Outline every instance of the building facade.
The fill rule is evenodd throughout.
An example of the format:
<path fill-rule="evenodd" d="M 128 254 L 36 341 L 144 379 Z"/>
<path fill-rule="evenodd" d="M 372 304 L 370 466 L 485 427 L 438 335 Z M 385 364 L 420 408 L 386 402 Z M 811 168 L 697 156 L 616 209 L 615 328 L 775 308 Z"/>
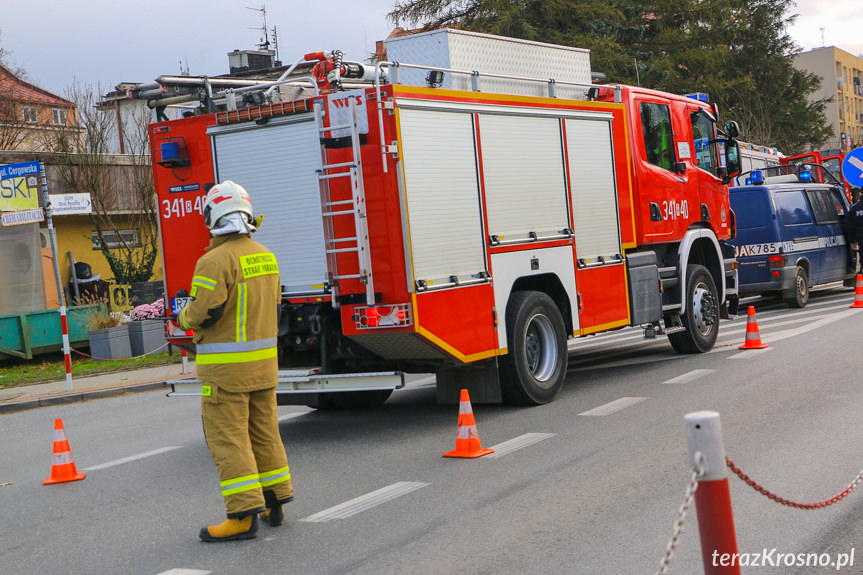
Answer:
<path fill-rule="evenodd" d="M 75 132 L 76 122 L 76 105 L 72 102 L 26 81 L 20 78 L 7 68 L 0 64 L 0 150 L 31 151 L 40 151 L 44 148 L 45 136 L 59 129 Z"/>
<path fill-rule="evenodd" d="M 846 152 L 857 147 L 863 146 L 863 57 L 853 55 L 841 49 L 832 46 L 819 48 L 798 54 L 793 61 L 796 68 L 816 74 L 822 78 L 822 88 L 810 96 L 811 100 L 815 101 L 832 97 L 832 101 L 828 102 L 825 110 L 828 121 L 833 126 L 833 137 L 825 143 L 825 147 Z"/>
<path fill-rule="evenodd" d="M 96 213 L 88 215 L 79 213 L 54 213 L 60 282 L 65 292 L 73 276 L 72 261 L 88 263 L 94 276 L 118 284 L 95 235 L 99 225 L 109 252 L 116 254 L 130 247 L 135 258 L 144 251 L 155 229 L 151 176 L 148 195 L 145 175 L 151 175 L 147 145 L 136 153 L 116 154 L 109 153 L 87 154 L 76 104 L 26 81 L 0 64 L 0 209 L 3 214 L 3 224 L 0 228 L 0 266 L 5 271 L 0 276 L 0 315 L 52 309 L 59 305 L 52 253 L 42 213 L 45 206 L 41 181 L 38 172 L 23 177 L 12 171 L 36 165 L 43 165 L 48 194 L 86 194 Z M 161 258 L 157 256 L 151 280 L 161 279 Z M 79 303 L 70 289 L 66 294 L 67 304 Z M 57 146 L 62 140 L 69 146 Z M 8 164 L 17 165 L 3 171 Z"/>

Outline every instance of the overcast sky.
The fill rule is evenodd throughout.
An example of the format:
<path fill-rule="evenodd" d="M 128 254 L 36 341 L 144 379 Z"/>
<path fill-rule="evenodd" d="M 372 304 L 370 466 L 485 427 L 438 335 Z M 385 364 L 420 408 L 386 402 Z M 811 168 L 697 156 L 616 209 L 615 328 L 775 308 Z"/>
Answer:
<path fill-rule="evenodd" d="M 229 72 L 227 53 L 235 49 L 254 49 L 261 38 L 262 14 L 247 7 L 260 8 L 264 0 L 150 0 L 146 2 L 118 2 L 114 0 L 8 0 L 0 13 L 0 47 L 12 52 L 11 63 L 26 69 L 32 82 L 62 96 L 73 81 L 102 86 L 104 93 L 120 82 L 149 82 L 162 74 L 177 74 L 188 65 L 191 75 L 217 75 Z M 394 0 L 345 0 L 283 1 L 267 3 L 267 28 L 277 28 L 279 55 L 283 63 L 293 63 L 305 53 L 321 50 L 341 49 L 352 60 L 363 60 L 374 48 L 375 41 L 384 39 L 394 26 L 385 18 Z M 796 12 L 801 16 L 789 31 L 793 39 L 804 49 L 816 48 L 823 45 L 836 46 L 855 55 L 863 55 L 863 8 L 860 0 L 798 0 Z"/>

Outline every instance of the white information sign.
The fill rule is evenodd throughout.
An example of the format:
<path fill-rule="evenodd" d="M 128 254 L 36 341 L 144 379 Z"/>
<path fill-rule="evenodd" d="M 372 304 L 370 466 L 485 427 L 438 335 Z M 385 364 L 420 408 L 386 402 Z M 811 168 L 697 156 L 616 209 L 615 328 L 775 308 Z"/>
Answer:
<path fill-rule="evenodd" d="M 74 193 L 72 194 L 49 194 L 49 200 L 51 204 L 52 211 L 52 215 L 92 214 L 92 205 L 91 198 L 89 193 Z"/>

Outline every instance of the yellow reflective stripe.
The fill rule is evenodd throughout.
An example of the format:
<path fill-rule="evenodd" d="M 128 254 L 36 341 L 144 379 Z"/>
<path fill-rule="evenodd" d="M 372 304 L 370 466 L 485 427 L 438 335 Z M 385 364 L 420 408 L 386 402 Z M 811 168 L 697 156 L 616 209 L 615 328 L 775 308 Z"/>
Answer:
<path fill-rule="evenodd" d="M 266 349 L 246 352 L 199 354 L 196 357 L 196 365 L 216 364 L 242 363 L 274 358 L 278 356 L 278 349 L 274 347 Z"/>
<path fill-rule="evenodd" d="M 247 284 L 243 282 L 238 284 L 236 323 L 236 341 L 241 342 L 246 341 L 246 329 L 247 295 Z"/>
<path fill-rule="evenodd" d="M 239 261 L 243 274 L 244 278 L 249 278 L 279 273 L 278 264 L 273 253 L 259 253 L 240 256 Z"/>
<path fill-rule="evenodd" d="M 286 467 L 272 471 L 260 474 L 260 480 L 263 487 L 271 486 L 281 482 L 287 481 L 291 479 L 289 467 Z"/>
<path fill-rule="evenodd" d="M 198 286 L 214 291 L 217 284 L 216 280 L 202 276 L 194 276 L 192 282 L 192 286 Z"/>
<path fill-rule="evenodd" d="M 247 491 L 261 487 L 258 473 L 250 475 L 221 482 L 222 492 L 223 497 L 233 494 Z"/>
<path fill-rule="evenodd" d="M 186 330 L 190 329 L 193 327 L 187 323 L 186 318 L 186 313 L 189 307 L 183 307 L 178 315 L 178 321 L 181 327 Z"/>

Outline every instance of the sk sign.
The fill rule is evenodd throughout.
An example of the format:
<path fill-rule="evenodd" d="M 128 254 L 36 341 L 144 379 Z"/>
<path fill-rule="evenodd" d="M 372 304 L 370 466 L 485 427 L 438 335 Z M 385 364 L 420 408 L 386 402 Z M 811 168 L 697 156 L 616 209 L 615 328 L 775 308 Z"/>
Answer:
<path fill-rule="evenodd" d="M 0 211 L 15 211 L 38 209 L 39 162 L 26 162 L 24 163 L 0 165 Z"/>

